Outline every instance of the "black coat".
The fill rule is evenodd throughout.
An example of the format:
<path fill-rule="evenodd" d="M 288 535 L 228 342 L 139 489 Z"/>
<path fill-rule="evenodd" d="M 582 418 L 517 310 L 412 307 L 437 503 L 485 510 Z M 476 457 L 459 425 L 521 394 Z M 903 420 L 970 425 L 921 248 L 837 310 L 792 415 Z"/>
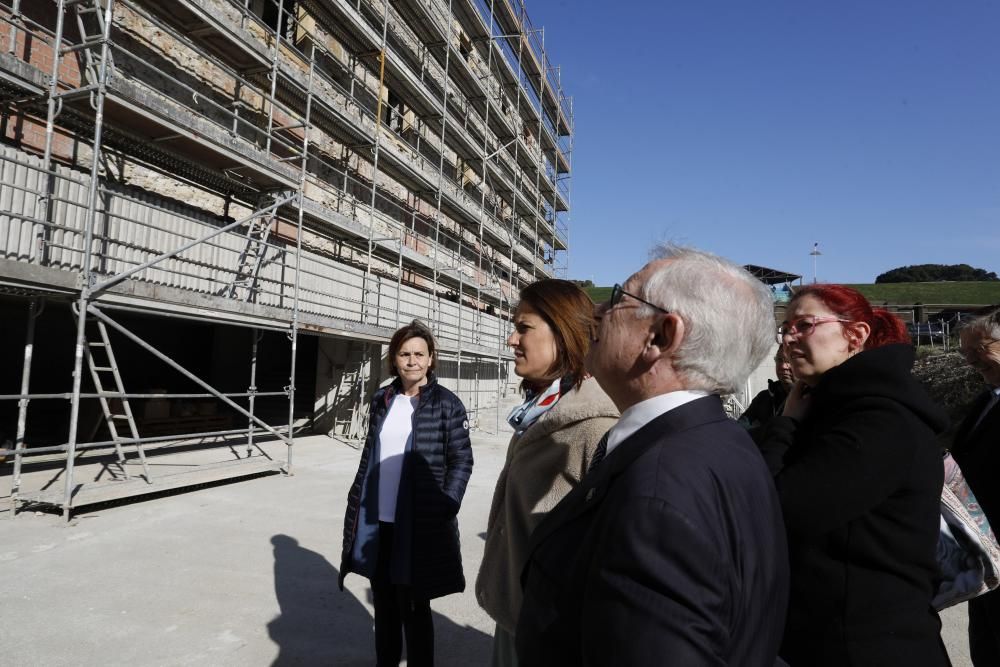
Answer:
<path fill-rule="evenodd" d="M 473 461 L 467 414 L 461 400 L 432 377 L 421 389 L 413 417 L 412 447 L 405 450 L 396 507 L 390 575 L 393 583 L 411 586 L 415 595 L 429 599 L 463 591 L 465 587 L 456 516 L 472 471 Z M 368 433 L 357 474 L 349 493 L 345 517 L 340 586 L 348 572 L 355 572 L 371 579 L 374 575 L 378 551 L 378 485 L 377 442 L 379 433 L 400 385 L 398 378 L 394 383 L 376 391 L 370 407 Z"/>
<path fill-rule="evenodd" d="M 946 429 L 947 419 L 909 372 L 915 355 L 911 346 L 898 344 L 861 352 L 823 375 L 811 394 L 811 408 L 800 425 L 789 417 L 777 417 L 760 433 L 759 442 L 775 477 L 788 533 L 791 569 L 791 597 L 782 657 L 792 665 L 849 667 L 863 665 L 935 666 L 948 664 L 939 636 L 940 622 L 931 602 L 935 587 L 943 466 L 935 435 Z"/>
<path fill-rule="evenodd" d="M 992 525 L 1000 529 L 1000 454 L 1000 407 L 994 406 L 983 418 L 973 431 L 973 428 L 993 392 L 987 391 L 977 397 L 956 433 L 951 451 L 954 459 L 959 465 L 965 478 L 983 511 Z"/>
<path fill-rule="evenodd" d="M 779 644 L 787 598 L 787 551 L 778 501 L 768 470 L 745 430 L 727 417 L 717 396 L 709 396 L 684 404 L 654 419 L 624 441 L 547 515 L 532 534 L 528 562 L 523 573 L 524 601 L 515 635 L 519 664 L 523 667 L 646 665 L 772 667 Z"/>
<path fill-rule="evenodd" d="M 992 393 L 988 391 L 977 397 L 955 435 L 951 451 L 954 459 L 959 464 L 964 477 L 995 532 L 1000 531 L 1000 455 L 1000 404 L 994 406 L 976 426 L 977 421 Z M 970 642 L 973 659 L 977 659 L 977 664 L 985 658 L 995 656 L 1000 645 L 1000 589 L 996 589 L 969 602 L 970 621 L 977 615 L 976 622 L 971 622 Z M 987 647 L 982 659 L 977 654 L 981 646 Z"/>
<path fill-rule="evenodd" d="M 768 380 L 768 388 L 758 393 L 738 419 L 739 423 L 749 430 L 764 426 L 776 416 L 780 415 L 787 397 L 787 391 L 780 381 Z"/>

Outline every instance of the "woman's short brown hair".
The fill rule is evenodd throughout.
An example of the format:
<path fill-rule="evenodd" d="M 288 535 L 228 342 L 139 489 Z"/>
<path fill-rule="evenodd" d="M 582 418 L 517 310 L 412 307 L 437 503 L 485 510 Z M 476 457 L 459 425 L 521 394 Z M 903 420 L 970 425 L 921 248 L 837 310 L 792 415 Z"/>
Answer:
<path fill-rule="evenodd" d="M 551 380 L 571 376 L 576 387 L 581 385 L 585 375 L 585 358 L 589 349 L 594 323 L 594 305 L 591 299 L 579 286 L 567 280 L 557 279 L 543 279 L 524 287 L 520 292 L 519 308 L 523 305 L 530 307 L 548 324 L 554 335 L 558 352 L 557 358 L 546 374 L 546 379 Z"/>
<path fill-rule="evenodd" d="M 435 340 L 429 328 L 418 320 L 414 319 L 411 323 L 400 328 L 394 333 L 389 343 L 387 362 L 389 374 L 398 377 L 398 371 L 394 362 L 395 357 L 405 342 L 414 338 L 421 338 L 426 342 L 430 358 L 430 363 L 428 367 L 428 372 L 433 371 L 436 367 L 437 358 Z"/>

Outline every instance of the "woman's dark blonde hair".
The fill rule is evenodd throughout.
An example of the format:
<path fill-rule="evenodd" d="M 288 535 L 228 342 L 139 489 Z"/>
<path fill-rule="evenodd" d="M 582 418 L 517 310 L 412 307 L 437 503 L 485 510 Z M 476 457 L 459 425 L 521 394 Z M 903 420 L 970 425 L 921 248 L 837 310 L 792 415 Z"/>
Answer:
<path fill-rule="evenodd" d="M 559 378 L 571 377 L 576 388 L 582 384 L 585 374 L 584 361 L 589 348 L 594 324 L 594 304 L 586 293 L 578 286 L 570 281 L 559 279 L 542 279 L 521 289 L 518 309 L 526 305 L 534 311 L 548 324 L 554 335 L 558 353 L 555 361 L 543 378 L 550 382 Z"/>
<path fill-rule="evenodd" d="M 414 319 L 411 323 L 400 328 L 393 335 L 389 343 L 387 358 L 388 373 L 393 376 L 398 376 L 398 371 L 394 362 L 395 357 L 405 342 L 414 338 L 422 338 L 426 342 L 430 358 L 429 372 L 433 371 L 436 367 L 437 358 L 435 340 L 429 328 L 418 320 Z"/>

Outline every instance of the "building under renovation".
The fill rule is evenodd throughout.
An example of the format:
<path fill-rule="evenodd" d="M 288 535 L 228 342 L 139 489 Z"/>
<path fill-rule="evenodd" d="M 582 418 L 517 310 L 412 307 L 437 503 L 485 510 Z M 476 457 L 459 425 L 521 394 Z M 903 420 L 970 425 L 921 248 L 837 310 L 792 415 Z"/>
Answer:
<path fill-rule="evenodd" d="M 82 504 L 291 467 L 294 434 L 314 431 L 356 441 L 366 430 L 367 397 L 384 378 L 384 347 L 393 330 L 416 317 L 430 325 L 439 340 L 438 377 L 464 399 L 472 418 L 496 403 L 512 384 L 505 345 L 512 302 L 522 284 L 559 273 L 566 260 L 573 107 L 520 0 L 0 0 L 0 363 L 0 452 L 14 507 L 35 502 L 71 509 Z M 212 450 L 214 455 L 172 468 L 170 457 Z M 54 471 L 42 485 L 24 481 L 35 468 Z M 99 462 L 97 474 L 81 472 L 88 462 Z"/>

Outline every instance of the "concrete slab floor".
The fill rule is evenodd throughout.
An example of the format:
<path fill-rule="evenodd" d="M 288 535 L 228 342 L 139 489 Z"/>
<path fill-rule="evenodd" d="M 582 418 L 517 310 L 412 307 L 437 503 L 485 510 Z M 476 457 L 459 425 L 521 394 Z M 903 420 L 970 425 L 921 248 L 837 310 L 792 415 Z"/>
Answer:
<path fill-rule="evenodd" d="M 344 593 L 337 589 L 344 506 L 360 453 L 352 447 L 319 435 L 296 441 L 294 477 L 276 475 L 135 503 L 82 511 L 67 525 L 58 515 L 26 513 L 11 522 L 4 498 L 0 504 L 0 665 L 321 665 L 356 666 L 374 664 L 371 596 L 366 579 L 349 575 Z M 494 484 L 503 462 L 508 434 L 473 433 L 476 466 L 459 517 L 468 590 L 433 602 L 437 661 L 443 667 L 488 664 L 493 624 L 476 603 L 472 588 L 481 558 L 486 521 Z M 946 641 L 955 667 L 969 666 L 964 604 L 943 613 Z"/>

